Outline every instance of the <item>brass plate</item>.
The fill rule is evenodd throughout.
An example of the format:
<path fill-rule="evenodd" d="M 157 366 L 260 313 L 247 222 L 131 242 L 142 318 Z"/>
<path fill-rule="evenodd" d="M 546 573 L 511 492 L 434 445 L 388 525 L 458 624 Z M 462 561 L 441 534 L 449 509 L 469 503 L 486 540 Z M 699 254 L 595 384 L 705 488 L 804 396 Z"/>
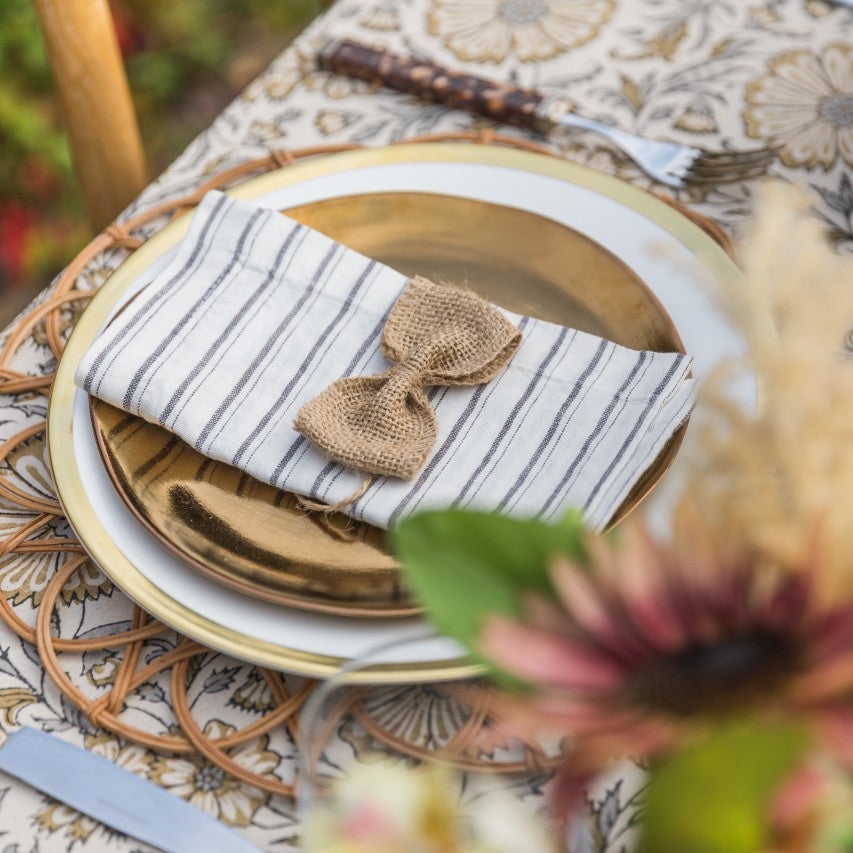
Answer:
<path fill-rule="evenodd" d="M 235 468 L 209 460 L 165 430 L 96 400 L 91 410 L 100 449 L 117 490 L 134 514 L 163 544 L 196 569 L 241 592 L 283 604 L 342 615 L 367 616 L 398 616 L 417 612 L 402 590 L 396 563 L 385 548 L 383 531 L 365 524 L 354 525 L 355 542 L 338 540 L 298 507 L 293 496 L 250 478 Z M 391 192 L 335 198 L 288 209 L 288 215 L 404 273 L 462 283 L 508 309 L 597 334 L 634 349 L 682 351 L 674 325 L 653 294 L 629 268 L 601 246 L 568 227 L 529 212 L 473 200 L 425 193 Z M 675 456 L 681 433 L 667 446 L 617 513 L 617 520 L 631 510 L 654 485 Z M 340 516 L 332 523 L 345 528 L 352 522 Z"/>

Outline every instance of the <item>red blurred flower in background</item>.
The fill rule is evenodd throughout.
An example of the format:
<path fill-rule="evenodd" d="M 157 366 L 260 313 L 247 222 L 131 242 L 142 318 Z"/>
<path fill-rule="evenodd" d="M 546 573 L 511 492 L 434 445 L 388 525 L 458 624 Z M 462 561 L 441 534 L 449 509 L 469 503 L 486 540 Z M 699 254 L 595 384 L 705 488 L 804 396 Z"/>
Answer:
<path fill-rule="evenodd" d="M 326 0 L 302 0 L 298 3 L 270 3 L 266 0 L 231 0 L 227 3 L 193 0 L 110 0 L 116 34 L 126 67 L 152 175 L 166 166 L 224 107 L 326 4 Z M 0 329 L 83 247 L 90 236 L 75 178 L 34 6 L 30 0 L 1 0 L 0 5 L 0 183 Z"/>
<path fill-rule="evenodd" d="M 20 282 L 25 266 L 25 259 L 28 239 L 35 221 L 35 215 L 31 210 L 12 200 L 0 204 L 0 286 L 5 287 L 14 286 Z"/>

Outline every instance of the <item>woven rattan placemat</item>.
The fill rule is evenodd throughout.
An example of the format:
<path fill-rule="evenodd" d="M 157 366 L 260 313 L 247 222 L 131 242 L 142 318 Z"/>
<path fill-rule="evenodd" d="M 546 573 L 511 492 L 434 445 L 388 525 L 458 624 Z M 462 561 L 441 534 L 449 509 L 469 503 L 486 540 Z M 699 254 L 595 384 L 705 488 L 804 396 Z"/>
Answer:
<path fill-rule="evenodd" d="M 52 573 L 38 593 L 23 601 L 5 591 L 0 597 L 0 616 L 21 639 L 35 647 L 43 667 L 63 695 L 95 725 L 148 748 L 172 754 L 200 754 L 230 775 L 268 792 L 293 796 L 295 781 L 256 773 L 234 759 L 232 752 L 284 725 L 295 739 L 300 711 L 316 683 L 258 667 L 254 677 L 264 698 L 249 704 L 251 721 L 219 738 L 195 719 L 191 697 L 200 668 L 196 663 L 211 651 L 188 638 L 182 638 L 134 605 L 130 628 L 113 631 L 107 626 L 82 636 L 57 616 L 57 609 L 96 584 L 114 596 L 121 596 L 93 565 L 66 525 L 56 496 L 26 487 L 15 466 L 22 446 L 29 446 L 24 458 L 43 454 L 45 420 L 28 424 L 0 445 L 0 497 L 16 521 L 6 526 L 0 543 L 0 560 L 14 558 L 23 565 L 49 562 Z M 261 173 L 286 167 L 301 159 L 359 147 L 344 145 L 289 151 L 283 149 L 213 176 L 189 195 L 156 205 L 124 221 L 110 225 L 80 252 L 38 303 L 21 315 L 10 329 L 0 355 L 0 392 L 21 405 L 49 395 L 55 361 L 36 374 L 15 369 L 16 352 L 34 336 L 58 361 L 69 332 L 100 280 L 164 224 L 195 206 L 209 189 L 222 189 Z M 454 715 L 454 730 L 442 746 L 442 755 L 455 757 L 461 766 L 509 768 L 493 758 L 494 733 L 490 729 L 488 689 L 479 683 L 453 683 L 429 687 L 462 712 Z M 390 726 L 372 711 L 373 705 L 355 691 L 351 714 L 371 737 L 417 758 L 434 748 L 418 726 Z M 127 712 L 134 693 L 144 686 L 167 676 L 174 721 L 152 729 Z M 505 145 L 550 154 L 546 147 L 486 131 L 479 134 L 449 134 L 408 139 L 405 143 L 445 141 Z M 107 688 L 93 697 L 87 686 L 99 681 L 86 662 L 86 652 L 109 651 L 117 666 Z M 670 201 L 729 250 L 728 236 L 716 224 Z M 524 758 L 531 771 L 540 771 L 555 760 L 533 750 Z M 153 657 L 143 653 L 147 643 L 171 633 L 168 650 Z M 231 701 L 229 692 L 221 692 L 223 704 Z"/>

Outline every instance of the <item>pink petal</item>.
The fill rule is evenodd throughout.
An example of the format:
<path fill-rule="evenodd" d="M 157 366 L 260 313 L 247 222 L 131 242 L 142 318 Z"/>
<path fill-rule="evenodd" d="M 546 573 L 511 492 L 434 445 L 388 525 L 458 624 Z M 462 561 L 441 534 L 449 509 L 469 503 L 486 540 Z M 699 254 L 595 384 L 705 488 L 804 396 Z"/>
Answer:
<path fill-rule="evenodd" d="M 551 792 L 551 806 L 553 815 L 565 829 L 575 820 L 586 820 L 586 810 L 582 808 L 585 792 L 592 783 L 598 770 L 603 768 L 574 769 L 574 762 L 570 761 L 561 766 Z"/>
<path fill-rule="evenodd" d="M 853 689 L 853 651 L 848 651 L 825 663 L 820 664 L 796 679 L 793 694 L 794 701 L 805 707 L 814 707 L 843 695 L 848 695 Z"/>
<path fill-rule="evenodd" d="M 541 631 L 501 617 L 491 617 L 484 625 L 478 649 L 486 657 L 510 672 L 534 684 L 543 684 L 567 688 L 590 690 L 611 689 L 621 681 L 621 669 L 607 658 L 588 649 L 578 648 L 567 636 Z"/>
<path fill-rule="evenodd" d="M 584 737 L 585 747 L 611 759 L 620 759 L 629 758 L 633 760 L 648 759 L 672 748 L 683 739 L 683 733 L 678 726 L 649 720 L 638 722 L 619 731 L 605 732 L 597 735 L 591 734 Z"/>
<path fill-rule="evenodd" d="M 688 637 L 682 625 L 682 619 L 668 591 L 671 579 L 667 577 L 665 557 L 640 524 L 633 524 L 627 532 L 622 570 L 621 585 L 627 611 L 636 630 L 653 646 L 658 649 L 669 650 L 683 645 Z"/>
<path fill-rule="evenodd" d="M 602 744 L 584 742 L 583 748 L 571 756 L 560 768 L 552 795 L 552 803 L 556 817 L 566 824 L 578 817 L 578 808 L 583 794 L 597 774 L 610 765 L 615 758 L 620 759 L 630 755 L 635 758 L 652 756 L 672 746 L 679 738 L 678 732 L 671 727 L 639 726 L 629 732 L 630 737 L 622 736 L 622 741 L 613 741 L 602 750 Z"/>
<path fill-rule="evenodd" d="M 803 766 L 797 770 L 785 781 L 773 800 L 771 807 L 771 819 L 778 827 L 791 829 L 803 822 L 820 802 L 827 786 L 827 779 L 815 767 Z"/>
<path fill-rule="evenodd" d="M 821 659 L 850 651 L 853 647 L 853 608 L 847 606 L 833 610 L 826 614 L 817 625 L 816 635 L 812 646 L 815 657 Z"/>
<path fill-rule="evenodd" d="M 798 628 L 808 615 L 810 600 L 810 586 L 808 578 L 794 575 L 782 581 L 766 606 L 764 618 L 765 624 L 778 628 L 794 630 Z"/>
<path fill-rule="evenodd" d="M 669 562 L 669 555 L 651 536 L 645 526 L 639 520 L 630 520 L 626 525 L 623 535 L 624 539 L 620 552 L 622 576 L 629 573 L 633 576 L 641 577 L 657 586 L 667 577 L 666 568 Z"/>
<path fill-rule="evenodd" d="M 556 602 L 536 594 L 524 594 L 523 599 L 523 608 L 525 623 L 534 625 L 540 630 L 558 633 L 569 631 L 570 623 L 566 613 Z"/>
<path fill-rule="evenodd" d="M 629 711 L 616 704 L 610 707 L 605 704 L 578 701 L 574 703 L 565 697 L 551 696 L 541 696 L 529 701 L 526 711 L 529 718 L 537 720 L 539 729 L 556 730 L 564 730 L 568 734 L 584 741 L 588 739 L 605 735 L 611 736 L 626 732 L 632 732 L 641 722 L 642 714 L 635 711 Z"/>
<path fill-rule="evenodd" d="M 616 535 L 603 536 L 590 533 L 584 537 L 583 546 L 588 558 L 588 564 L 593 567 L 595 574 L 607 582 L 617 579 L 621 573 L 620 561 L 617 557 L 617 551 L 621 551 L 621 543 Z"/>
<path fill-rule="evenodd" d="M 683 628 L 677 610 L 665 590 L 645 591 L 627 589 L 626 592 L 632 597 L 626 601 L 626 608 L 635 629 L 653 648 L 664 651 L 676 649 L 683 646 L 692 639 L 692 634 Z"/>
<path fill-rule="evenodd" d="M 560 559 L 552 565 L 550 575 L 559 599 L 577 625 L 590 635 L 592 641 L 604 646 L 621 660 L 634 662 L 645 657 L 647 650 L 625 629 L 624 618 L 610 602 L 610 607 L 602 594 L 587 577 L 585 571 L 566 560 Z"/>
<path fill-rule="evenodd" d="M 844 765 L 848 772 L 853 771 L 853 708 L 847 707 L 837 707 L 821 713 L 817 720 L 817 729 L 823 745 L 832 755 L 834 759 Z"/>

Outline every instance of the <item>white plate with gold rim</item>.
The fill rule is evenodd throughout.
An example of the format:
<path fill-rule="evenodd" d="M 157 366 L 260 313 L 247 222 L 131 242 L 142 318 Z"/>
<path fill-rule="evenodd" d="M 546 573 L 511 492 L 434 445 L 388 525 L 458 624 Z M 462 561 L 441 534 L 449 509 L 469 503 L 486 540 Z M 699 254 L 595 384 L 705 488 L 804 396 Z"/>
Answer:
<path fill-rule="evenodd" d="M 618 180 L 554 158 L 511 149 L 465 144 L 419 144 L 353 151 L 311 159 L 245 182 L 230 192 L 276 210 L 340 196 L 396 191 L 438 193 L 523 209 L 559 222 L 595 240 L 629 267 L 651 289 L 669 313 L 700 378 L 723 359 L 741 353 L 742 342 L 712 304 L 701 279 L 737 277 L 737 269 L 722 249 L 702 230 L 668 205 Z M 207 645 L 258 664 L 322 678 L 371 647 L 419 632 L 423 625 L 421 618 L 358 619 L 299 610 L 250 598 L 199 574 L 151 537 L 118 497 L 102 465 L 91 423 L 87 397 L 73 385 L 73 375 L 81 356 L 114 313 L 168 264 L 188 226 L 189 215 L 170 224 L 148 241 L 107 280 L 76 326 L 57 371 L 48 418 L 48 440 L 58 493 L 67 515 L 84 546 L 114 582 L 147 611 L 187 635 Z M 465 661 L 460 648 L 448 640 L 436 638 L 411 646 L 400 656 L 389 650 L 384 662 L 363 675 L 363 679 L 389 682 L 444 680 L 472 675 L 477 669 Z M 678 478 L 678 460 L 667 479 Z"/>

